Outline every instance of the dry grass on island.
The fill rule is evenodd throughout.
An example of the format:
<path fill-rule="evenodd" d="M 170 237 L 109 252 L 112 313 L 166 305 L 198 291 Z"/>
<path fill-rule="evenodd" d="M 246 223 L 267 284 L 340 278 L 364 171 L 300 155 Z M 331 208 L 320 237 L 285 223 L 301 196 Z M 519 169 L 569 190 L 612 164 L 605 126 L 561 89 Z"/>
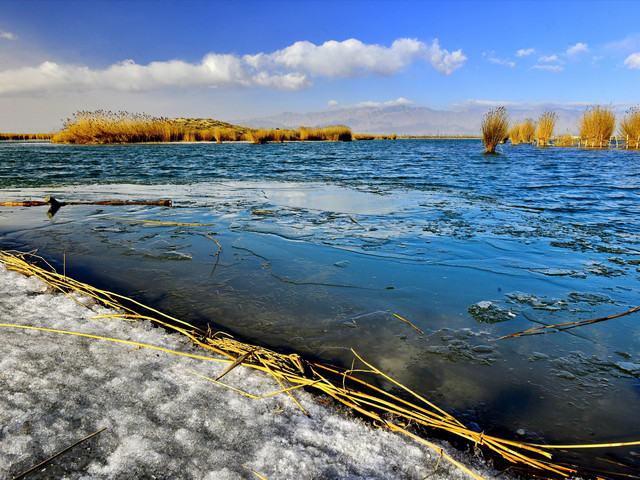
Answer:
<path fill-rule="evenodd" d="M 246 141 L 257 144 L 272 142 L 299 141 L 351 141 L 354 135 L 347 126 L 303 127 L 296 129 L 255 129 L 210 119 L 164 118 L 126 112 L 98 111 L 77 111 L 72 117 L 67 119 L 62 130 L 51 137 L 52 143 L 79 144 L 108 144 L 164 142 L 225 142 Z"/>

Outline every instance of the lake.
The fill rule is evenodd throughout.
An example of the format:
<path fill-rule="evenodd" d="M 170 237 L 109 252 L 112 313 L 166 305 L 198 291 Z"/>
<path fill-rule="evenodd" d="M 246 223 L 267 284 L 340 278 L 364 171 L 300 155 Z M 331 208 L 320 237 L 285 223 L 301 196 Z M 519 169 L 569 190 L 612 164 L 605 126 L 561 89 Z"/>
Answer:
<path fill-rule="evenodd" d="M 350 367 L 354 350 L 392 377 L 458 416 L 462 422 L 495 435 L 539 443 L 597 443 L 640 440 L 640 313 L 567 330 L 496 341 L 501 336 L 532 328 L 614 315 L 640 305 L 640 153 L 631 151 L 569 149 L 503 145 L 499 155 L 485 155 L 480 140 L 398 140 L 342 143 L 230 144 L 175 144 L 75 146 L 40 143 L 0 143 L 0 201 L 41 200 L 49 194 L 61 201 L 141 200 L 171 199 L 174 207 L 70 205 L 47 217 L 47 207 L 0 207 L 0 247 L 33 250 L 75 278 L 134 297 L 195 324 L 223 330 L 249 341 Z M 639 469 L 638 446 L 605 452 L 609 458 Z M 124 219 L 206 224 L 199 226 L 145 224 Z"/>

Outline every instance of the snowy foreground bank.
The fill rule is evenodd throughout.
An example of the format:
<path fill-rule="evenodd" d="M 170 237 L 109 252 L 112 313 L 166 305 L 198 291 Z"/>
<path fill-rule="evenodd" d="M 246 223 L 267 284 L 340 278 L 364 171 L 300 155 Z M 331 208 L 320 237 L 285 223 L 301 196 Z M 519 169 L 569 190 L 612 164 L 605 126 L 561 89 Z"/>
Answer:
<path fill-rule="evenodd" d="M 88 435 L 106 427 L 105 431 L 83 442 L 25 478 L 173 478 L 196 479 L 330 479 L 421 479 L 433 471 L 440 455 L 410 438 L 372 427 L 339 412 L 300 389 L 293 393 L 310 415 L 306 416 L 285 393 L 259 399 L 249 398 L 191 373 L 216 378 L 229 364 L 195 359 L 131 345 L 64 334 L 1 326 L 0 357 L 0 478 L 12 478 Z M 107 310 L 94 304 L 89 310 L 62 294 L 52 295 L 42 281 L 8 271 L 0 264 L 0 322 L 80 332 L 154 345 L 172 350 L 207 355 L 176 334 L 169 334 L 146 323 L 90 318 Z M 282 389 L 271 376 L 241 366 L 229 372 L 224 381 L 255 396 Z M 498 474 L 475 459 L 445 446 L 445 451 L 488 480 Z M 443 459 L 431 479 L 471 478 Z"/>

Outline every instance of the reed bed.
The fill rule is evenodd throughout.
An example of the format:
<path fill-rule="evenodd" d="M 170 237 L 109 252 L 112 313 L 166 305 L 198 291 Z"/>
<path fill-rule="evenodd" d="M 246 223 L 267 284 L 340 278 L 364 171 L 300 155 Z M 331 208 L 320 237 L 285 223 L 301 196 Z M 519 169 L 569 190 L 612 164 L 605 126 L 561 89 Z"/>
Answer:
<path fill-rule="evenodd" d="M 364 134 L 353 134 L 353 140 L 363 141 L 378 140 L 396 140 L 398 137 L 396 133 L 389 135 L 380 134 L 382 135 Z"/>
<path fill-rule="evenodd" d="M 551 141 L 557 120 L 557 116 L 555 112 L 547 111 L 542 114 L 539 119 L 537 128 L 535 133 L 536 141 L 538 146 L 545 147 L 549 146 Z"/>
<path fill-rule="evenodd" d="M 512 144 L 516 145 L 522 143 L 530 144 L 534 141 L 536 130 L 536 123 L 532 119 L 528 118 L 523 121 L 515 124 L 514 124 L 509 131 L 509 136 L 511 140 Z"/>
<path fill-rule="evenodd" d="M 485 153 L 495 153 L 496 146 L 501 142 L 505 141 L 509 136 L 509 117 L 504 106 L 492 109 L 483 116 L 481 124 L 483 142 L 485 146 Z"/>
<path fill-rule="evenodd" d="M 619 126 L 619 134 L 625 141 L 625 147 L 629 149 L 640 149 L 640 107 L 633 107 L 627 111 Z"/>
<path fill-rule="evenodd" d="M 274 377 L 283 387 L 278 393 L 286 393 L 306 413 L 295 399 L 294 389 L 306 388 L 330 397 L 373 422 L 376 426 L 406 435 L 432 449 L 476 480 L 483 478 L 449 456 L 423 436 L 427 432 L 439 432 L 462 440 L 497 461 L 502 460 L 502 466 L 516 472 L 527 473 L 540 478 L 567 478 L 586 473 L 573 465 L 554 462 L 552 452 L 556 449 L 610 448 L 640 444 L 636 442 L 594 445 L 543 446 L 494 437 L 468 428 L 450 414 L 388 376 L 355 352 L 353 368 L 347 369 L 308 361 L 296 354 L 285 354 L 241 342 L 222 332 L 205 331 L 124 296 L 95 288 L 56 272 L 42 259 L 31 253 L 0 251 L 0 260 L 8 269 L 39 277 L 54 289 L 67 294 L 74 291 L 80 292 L 117 311 L 106 317 L 133 320 L 147 319 L 158 325 L 182 333 L 198 346 L 227 358 L 230 367 L 216 379 L 208 379 L 222 385 L 218 380 L 231 369 L 241 365 L 262 371 Z M 394 394 L 375 386 L 372 382 L 383 382 L 401 394 Z M 229 387 L 241 394 L 252 396 L 236 388 Z M 124 341 L 99 337 L 101 340 Z M 158 349 L 152 346 L 140 346 Z M 57 332 L 69 334 L 74 332 Z"/>
<path fill-rule="evenodd" d="M 589 148 L 608 148 L 615 129 L 615 114 L 610 106 L 604 106 L 596 105 L 585 110 L 579 122 L 580 140 L 580 145 Z"/>
<path fill-rule="evenodd" d="M 17 141 L 40 140 L 49 140 L 53 137 L 53 133 L 0 133 L 0 141 Z"/>
<path fill-rule="evenodd" d="M 352 133 L 348 127 L 340 125 L 314 128 L 302 127 L 296 130 L 288 129 L 253 129 L 208 119 L 190 119 L 182 118 L 170 119 L 143 114 L 98 110 L 96 111 L 79 111 L 65 121 L 63 129 L 50 137 L 52 143 L 86 144 L 142 143 L 147 142 L 184 142 L 215 141 L 219 143 L 226 141 L 247 141 L 259 144 L 270 142 L 278 142 L 304 140 L 315 141 L 351 141 Z"/>

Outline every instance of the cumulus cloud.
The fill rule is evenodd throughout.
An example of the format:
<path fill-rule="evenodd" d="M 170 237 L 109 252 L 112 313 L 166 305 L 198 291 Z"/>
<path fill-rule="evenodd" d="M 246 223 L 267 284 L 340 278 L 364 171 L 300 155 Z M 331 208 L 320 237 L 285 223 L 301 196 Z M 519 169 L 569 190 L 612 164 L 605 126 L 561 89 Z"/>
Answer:
<path fill-rule="evenodd" d="M 284 49 L 268 54 L 247 55 L 243 58 L 248 64 L 257 69 L 283 68 L 306 73 L 312 76 L 319 76 L 331 78 L 353 78 L 373 75 L 384 76 L 392 76 L 408 65 L 422 59 L 428 62 L 438 71 L 448 75 L 463 65 L 466 59 L 460 50 L 453 52 L 441 49 L 437 39 L 429 46 L 417 40 L 404 38 L 394 41 L 391 47 L 366 44 L 356 39 L 349 39 L 342 42 L 328 41 L 319 46 L 307 41 L 300 41 Z"/>
<path fill-rule="evenodd" d="M 570 47 L 566 50 L 566 54 L 569 56 L 576 56 L 582 53 L 586 53 L 590 51 L 587 44 L 585 44 L 580 42 Z"/>
<path fill-rule="evenodd" d="M 13 34 L 13 33 L 2 30 L 0 30 L 0 38 L 2 38 L 10 40 L 15 40 L 18 38 L 17 35 Z"/>
<path fill-rule="evenodd" d="M 559 72 L 561 71 L 565 68 L 559 65 L 533 65 L 535 66 L 531 67 L 532 69 L 545 70 L 555 72 Z"/>
<path fill-rule="evenodd" d="M 221 88 L 260 88 L 284 90 L 299 90 L 310 88 L 314 77 L 335 78 L 357 78 L 371 76 L 391 76 L 400 72 L 404 67 L 419 61 L 427 61 L 439 72 L 448 75 L 463 65 L 466 59 L 460 50 L 452 52 L 440 48 L 437 38 L 429 45 L 414 39 L 398 39 L 389 47 L 365 44 L 354 38 L 342 42 L 330 41 L 318 45 L 303 40 L 276 52 L 242 56 L 227 54 L 208 53 L 199 63 L 190 63 L 178 60 L 152 62 L 147 65 L 140 65 L 131 60 L 126 60 L 103 69 L 93 69 L 87 66 L 68 65 L 48 62 L 35 66 L 0 72 L 0 94 L 25 93 L 59 89 L 81 89 L 106 88 L 124 91 L 143 91 L 171 87 L 185 88 L 192 87 Z"/>
<path fill-rule="evenodd" d="M 334 107 L 339 105 L 339 102 L 335 100 L 331 100 L 328 102 L 328 106 L 330 107 Z"/>
<path fill-rule="evenodd" d="M 527 48 L 529 49 L 520 49 L 516 52 L 516 56 L 521 57 L 525 57 L 530 55 L 534 53 L 536 51 L 532 48 Z"/>
<path fill-rule="evenodd" d="M 631 69 L 640 69 L 640 53 L 635 53 L 630 55 L 629 55 L 624 62 L 624 65 Z"/>

